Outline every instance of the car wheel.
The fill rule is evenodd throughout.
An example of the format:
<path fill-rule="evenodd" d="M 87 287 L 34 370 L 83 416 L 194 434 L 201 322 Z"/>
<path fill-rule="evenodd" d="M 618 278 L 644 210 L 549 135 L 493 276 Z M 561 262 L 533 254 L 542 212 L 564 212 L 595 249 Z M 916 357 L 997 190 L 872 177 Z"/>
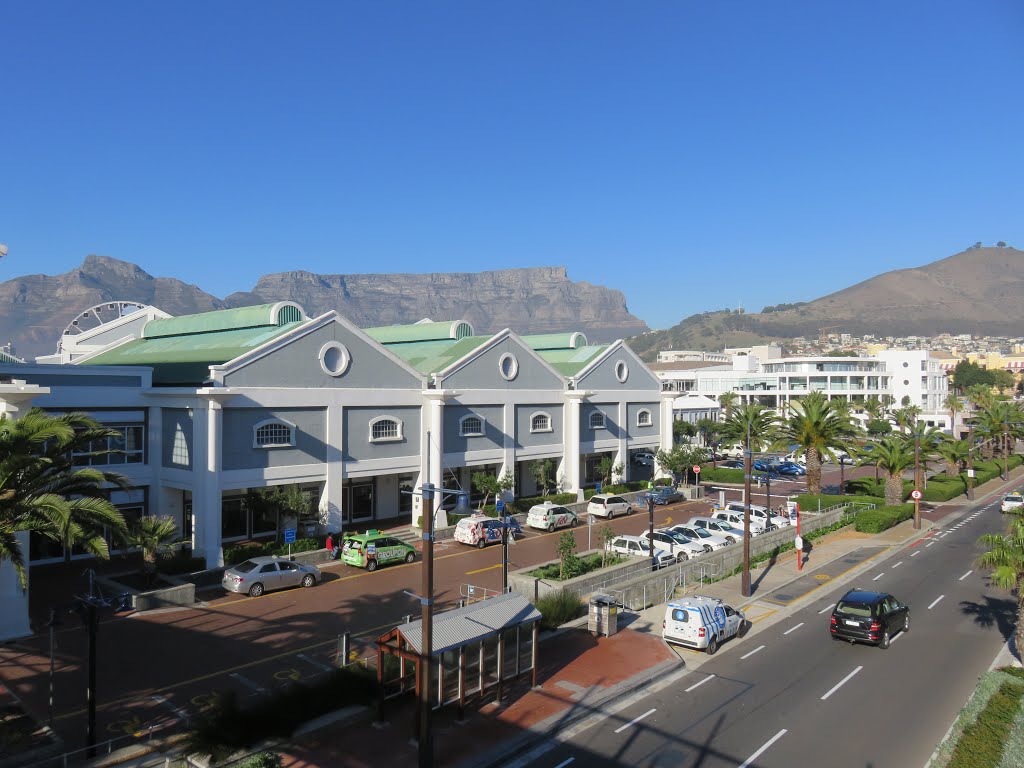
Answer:
<path fill-rule="evenodd" d="M 677 556 L 677 562 L 687 561 L 689 559 L 689 555 L 685 552 L 680 552 Z"/>
<path fill-rule="evenodd" d="M 555 528 L 555 524 L 554 523 L 550 523 L 547 528 L 548 532 L 554 532 Z"/>
<path fill-rule="evenodd" d="M 261 596 L 264 592 L 264 586 L 260 583 L 256 583 L 251 586 L 248 592 L 249 596 L 253 597 L 257 597 Z"/>
<path fill-rule="evenodd" d="M 571 521 L 571 527 L 576 528 L 574 527 L 578 527 L 579 521 L 577 517 L 573 517 Z"/>
<path fill-rule="evenodd" d="M 307 588 L 314 586 L 316 582 L 315 577 L 311 574 L 306 574 L 301 581 L 301 586 Z"/>
<path fill-rule="evenodd" d="M 366 566 L 366 570 L 372 572 L 377 570 L 378 565 L 376 559 L 367 560 Z"/>
<path fill-rule="evenodd" d="M 413 563 L 415 559 L 415 554 L 412 552 L 407 553 L 407 554 L 405 558 L 405 562 L 408 563 Z"/>
<path fill-rule="evenodd" d="M 705 545 L 704 548 L 705 553 L 710 553 L 713 551 L 713 547 L 710 545 Z"/>
<path fill-rule="evenodd" d="M 889 648 L 890 644 L 890 636 L 887 630 L 886 632 L 883 632 L 882 636 L 879 642 L 879 646 L 881 649 L 885 649 Z"/>
<path fill-rule="evenodd" d="M 634 511 L 632 505 L 628 505 L 627 508 L 626 513 L 627 517 L 628 515 L 632 515 Z"/>
<path fill-rule="evenodd" d="M 484 539 L 479 539 L 476 545 L 478 549 L 483 549 L 486 545 L 486 541 L 485 543 Z"/>
<path fill-rule="evenodd" d="M 706 653 L 709 655 L 713 655 L 717 652 L 718 648 L 718 642 L 716 637 L 712 636 L 706 648 Z"/>
<path fill-rule="evenodd" d="M 726 539 L 729 544 L 733 544 L 737 543 L 735 538 L 731 536 L 727 536 Z"/>

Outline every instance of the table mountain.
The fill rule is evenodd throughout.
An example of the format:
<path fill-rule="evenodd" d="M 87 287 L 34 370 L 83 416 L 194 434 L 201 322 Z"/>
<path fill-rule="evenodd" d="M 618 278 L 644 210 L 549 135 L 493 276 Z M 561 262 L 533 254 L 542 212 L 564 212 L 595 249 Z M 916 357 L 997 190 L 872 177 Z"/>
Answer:
<path fill-rule="evenodd" d="M 82 312 L 104 302 L 123 300 L 151 304 L 173 315 L 178 315 L 283 300 L 297 301 L 311 317 L 333 309 L 362 327 L 415 322 L 421 319 L 467 319 L 481 335 L 508 327 L 521 334 L 583 330 L 591 341 L 600 342 L 631 336 L 649 330 L 643 321 L 629 313 L 621 291 L 569 280 L 564 267 L 524 268 L 473 273 L 322 275 L 301 271 L 277 273 L 261 277 L 253 289 L 220 299 L 176 278 L 153 277 L 135 264 L 108 257 L 89 255 L 78 268 L 57 276 L 31 275 L 0 282 L 0 341 L 12 340 L 19 356 L 28 359 L 53 352 L 65 327 Z"/>

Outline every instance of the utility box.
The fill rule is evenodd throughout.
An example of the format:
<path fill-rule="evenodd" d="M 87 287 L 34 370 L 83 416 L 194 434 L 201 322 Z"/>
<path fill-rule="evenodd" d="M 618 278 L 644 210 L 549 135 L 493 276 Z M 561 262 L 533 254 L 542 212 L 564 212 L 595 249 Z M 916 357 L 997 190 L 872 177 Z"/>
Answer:
<path fill-rule="evenodd" d="M 618 607 L 616 602 L 612 597 L 604 595 L 594 595 L 589 602 L 589 618 L 588 627 L 591 633 L 596 636 L 600 635 L 609 636 L 614 635 L 617 631 Z"/>

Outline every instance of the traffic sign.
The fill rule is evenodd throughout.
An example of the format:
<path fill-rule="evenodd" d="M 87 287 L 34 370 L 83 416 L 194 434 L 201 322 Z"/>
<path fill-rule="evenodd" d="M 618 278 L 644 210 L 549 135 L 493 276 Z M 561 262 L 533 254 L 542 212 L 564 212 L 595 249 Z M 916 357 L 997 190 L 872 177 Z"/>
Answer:
<path fill-rule="evenodd" d="M 284 542 L 288 544 L 295 543 L 296 539 L 296 528 L 286 528 L 284 531 Z"/>
<path fill-rule="evenodd" d="M 496 500 L 496 511 L 501 513 L 504 509 L 504 504 L 503 500 L 499 498 L 499 499 Z"/>
<path fill-rule="evenodd" d="M 693 465 L 692 469 L 695 474 L 699 474 L 701 471 L 701 466 L 699 465 Z"/>
<path fill-rule="evenodd" d="M 913 499 L 918 500 L 922 498 L 922 494 L 920 490 L 916 489 L 912 491 L 911 495 Z"/>

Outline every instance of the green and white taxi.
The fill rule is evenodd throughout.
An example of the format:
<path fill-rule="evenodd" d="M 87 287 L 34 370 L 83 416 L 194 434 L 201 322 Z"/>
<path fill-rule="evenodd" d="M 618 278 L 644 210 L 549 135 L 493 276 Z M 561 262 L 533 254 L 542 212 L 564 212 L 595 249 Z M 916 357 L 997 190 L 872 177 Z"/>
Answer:
<path fill-rule="evenodd" d="M 569 526 L 574 527 L 578 524 L 578 518 L 575 513 L 564 507 L 555 505 L 549 502 L 543 504 L 535 505 L 529 510 L 526 522 L 529 527 L 550 531 L 554 531 L 556 528 Z"/>
<path fill-rule="evenodd" d="M 342 562 L 374 572 L 381 565 L 400 562 L 411 563 L 416 559 L 415 547 L 399 539 L 386 535 L 378 530 L 371 529 L 365 533 L 345 536 L 341 554 Z"/>

